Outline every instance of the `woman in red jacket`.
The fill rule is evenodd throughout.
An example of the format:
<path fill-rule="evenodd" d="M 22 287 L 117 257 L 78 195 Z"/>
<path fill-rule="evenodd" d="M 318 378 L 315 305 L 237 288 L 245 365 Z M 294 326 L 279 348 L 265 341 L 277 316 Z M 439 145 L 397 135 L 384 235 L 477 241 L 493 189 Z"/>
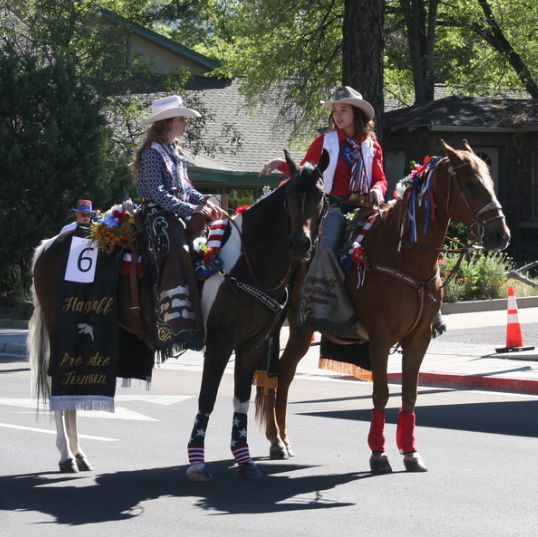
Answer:
<path fill-rule="evenodd" d="M 344 215 L 359 206 L 368 203 L 378 206 L 383 202 L 387 187 L 387 181 L 383 167 L 383 152 L 374 132 L 374 111 L 371 105 L 362 98 L 361 94 L 350 87 L 346 86 L 337 89 L 332 100 L 321 102 L 331 110 L 328 132 L 320 135 L 313 141 L 301 164 L 308 161 L 316 165 L 320 160 L 323 149 L 328 151 L 331 160 L 324 173 L 325 189 L 329 203 L 328 212 L 321 225 L 321 237 L 317 252 L 303 286 L 305 294 L 303 312 L 300 316 L 300 325 L 310 324 L 312 328 L 321 332 L 335 333 L 340 328 L 353 322 L 354 312 L 344 291 L 335 296 L 336 282 L 343 291 L 343 273 L 337 260 L 340 243 L 346 223 Z M 290 176 L 286 162 L 282 159 L 273 159 L 264 165 L 261 174 L 269 174 L 276 169 Z"/>

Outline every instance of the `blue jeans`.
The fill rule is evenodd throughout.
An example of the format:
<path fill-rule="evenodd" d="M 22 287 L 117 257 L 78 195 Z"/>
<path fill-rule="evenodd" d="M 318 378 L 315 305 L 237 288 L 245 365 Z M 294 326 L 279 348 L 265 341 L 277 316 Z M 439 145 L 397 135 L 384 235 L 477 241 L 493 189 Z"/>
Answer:
<path fill-rule="evenodd" d="M 331 204 L 324 219 L 322 220 L 320 228 L 321 233 L 320 244 L 321 251 L 326 252 L 332 252 L 338 260 L 338 252 L 346 224 L 346 221 L 342 213 L 341 207 L 335 204 Z"/>

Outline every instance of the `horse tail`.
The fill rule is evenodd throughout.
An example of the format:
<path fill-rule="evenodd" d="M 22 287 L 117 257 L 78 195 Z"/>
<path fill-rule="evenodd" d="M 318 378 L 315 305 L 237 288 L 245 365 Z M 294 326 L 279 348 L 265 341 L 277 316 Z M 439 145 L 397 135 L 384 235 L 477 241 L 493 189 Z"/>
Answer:
<path fill-rule="evenodd" d="M 33 393 L 38 402 L 47 401 L 50 397 L 50 386 L 47 381 L 47 376 L 50 358 L 50 339 L 44 321 L 43 312 L 38 300 L 34 282 L 32 282 L 31 290 L 34 309 L 29 322 L 29 330 L 27 340 L 27 349 L 31 368 L 31 372 Z M 32 273 L 33 273 L 36 262 L 42 253 L 54 242 L 55 238 L 44 240 L 35 251 L 32 263 Z"/>
<path fill-rule="evenodd" d="M 267 416 L 266 412 L 268 407 L 266 393 L 267 395 L 267 389 L 263 386 L 256 386 L 255 409 L 255 420 L 258 424 L 261 429 L 265 429 L 267 422 Z"/>
<path fill-rule="evenodd" d="M 50 342 L 48 333 L 45 326 L 41 306 L 36 302 L 35 293 L 32 285 L 32 289 L 34 296 L 34 310 L 29 322 L 29 329 L 27 341 L 27 346 L 32 375 L 32 380 L 33 394 L 38 402 L 47 401 L 50 397 L 50 387 L 47 381 L 47 375 L 50 357 Z"/>

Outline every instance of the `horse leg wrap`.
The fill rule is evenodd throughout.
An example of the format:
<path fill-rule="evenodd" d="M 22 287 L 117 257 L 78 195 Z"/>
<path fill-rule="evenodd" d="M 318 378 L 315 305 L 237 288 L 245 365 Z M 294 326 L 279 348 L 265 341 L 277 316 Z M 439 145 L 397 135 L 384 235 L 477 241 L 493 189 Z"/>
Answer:
<path fill-rule="evenodd" d="M 416 417 L 414 412 L 405 412 L 400 409 L 397 428 L 397 434 L 396 436 L 397 444 L 400 454 L 405 454 L 417 451 L 415 443 L 415 433 L 414 435 Z"/>
<path fill-rule="evenodd" d="M 209 415 L 206 415 L 198 413 L 196 416 L 195 423 L 188 444 L 188 450 L 189 462 L 191 465 L 198 464 L 205 464 L 205 449 L 204 445 L 206 432 L 208 424 Z"/>
<path fill-rule="evenodd" d="M 242 413 L 234 412 L 233 417 L 232 437 L 231 444 L 231 450 L 238 465 L 244 464 L 252 460 L 250 456 L 249 447 L 247 441 L 247 429 L 248 417 L 246 413 Z"/>
<path fill-rule="evenodd" d="M 386 440 L 384 429 L 385 421 L 385 412 L 379 412 L 372 410 L 371 417 L 371 423 L 368 438 L 368 444 L 372 452 L 385 452 Z"/>

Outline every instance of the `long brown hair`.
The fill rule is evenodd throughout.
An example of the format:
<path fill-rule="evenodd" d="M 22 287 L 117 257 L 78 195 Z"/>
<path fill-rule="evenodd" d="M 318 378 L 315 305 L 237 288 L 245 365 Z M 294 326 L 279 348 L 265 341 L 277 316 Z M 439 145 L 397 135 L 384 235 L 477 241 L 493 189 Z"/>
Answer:
<path fill-rule="evenodd" d="M 375 124 L 373 120 L 369 120 L 363 111 L 356 106 L 350 105 L 352 107 L 354 115 L 354 124 L 356 135 L 360 135 L 364 140 L 371 138 L 375 138 Z M 337 129 L 333 116 L 332 110 L 329 119 L 329 129 L 333 130 Z"/>
<path fill-rule="evenodd" d="M 147 130 L 145 139 L 135 153 L 130 164 L 132 174 L 136 177 L 138 173 L 138 167 L 141 155 L 144 150 L 155 141 L 159 143 L 163 144 L 168 142 L 168 134 L 170 130 L 170 125 L 174 118 L 170 118 L 154 122 Z M 179 140 L 175 139 L 174 142 L 179 150 Z"/>

